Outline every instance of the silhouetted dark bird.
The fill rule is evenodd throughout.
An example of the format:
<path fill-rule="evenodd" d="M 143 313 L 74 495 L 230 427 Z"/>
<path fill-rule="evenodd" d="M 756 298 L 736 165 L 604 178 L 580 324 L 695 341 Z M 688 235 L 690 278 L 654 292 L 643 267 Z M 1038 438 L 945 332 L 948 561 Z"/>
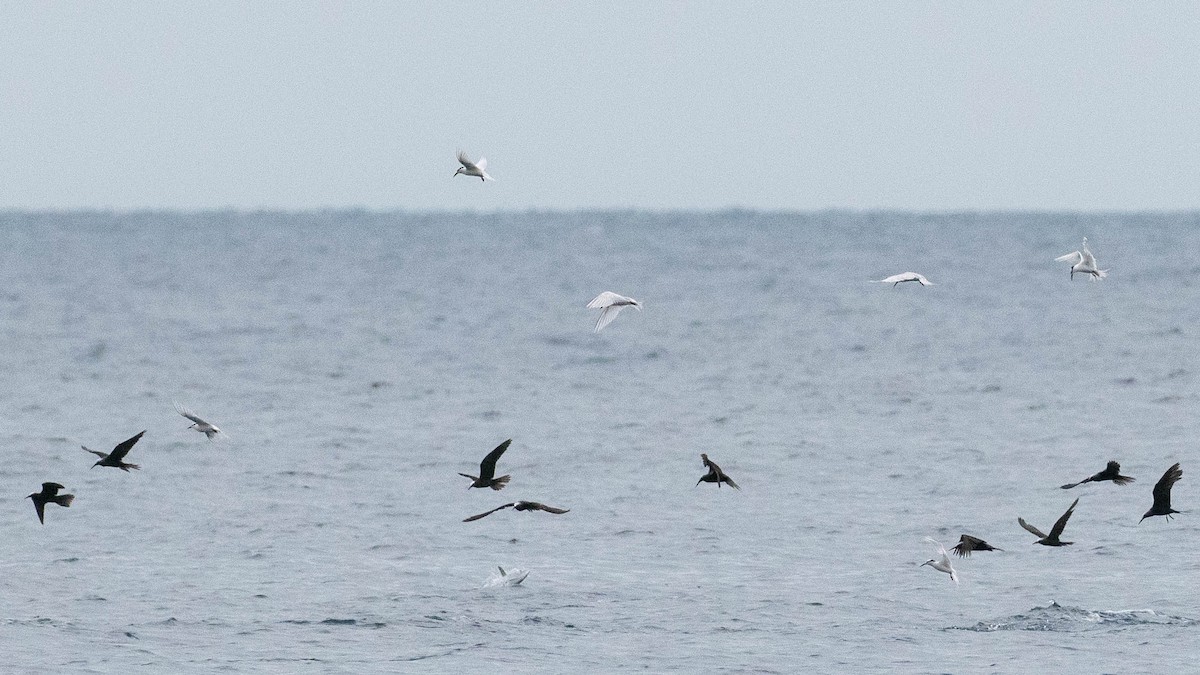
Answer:
<path fill-rule="evenodd" d="M 44 525 L 44 508 L 46 504 L 52 502 L 60 505 L 64 507 L 69 507 L 74 499 L 74 495 L 70 494 L 58 494 L 59 490 L 66 489 L 61 484 L 50 482 L 43 482 L 41 492 L 30 494 L 27 498 L 32 499 L 40 522 Z"/>
<path fill-rule="evenodd" d="M 487 454 L 480 464 L 480 475 L 476 477 L 463 473 L 458 474 L 474 481 L 467 488 L 483 488 L 488 487 L 497 491 L 503 489 L 510 479 L 510 475 L 505 475 L 498 478 L 494 478 L 497 461 L 509 446 L 512 441 L 508 439 Z"/>
<path fill-rule="evenodd" d="M 512 507 L 517 511 L 538 510 L 544 511 L 555 514 L 560 514 L 567 513 L 570 509 L 562 509 L 545 505 L 540 503 L 527 501 L 517 501 L 496 508 L 464 519 L 463 522 L 468 522 L 480 519 L 501 510 Z"/>
<path fill-rule="evenodd" d="M 1170 514 L 1180 512 L 1171 508 L 1170 495 L 1173 484 L 1180 480 L 1182 476 L 1182 471 L 1179 463 L 1174 463 L 1164 474 L 1153 489 L 1153 503 L 1151 509 L 1145 513 L 1139 523 L 1147 517 L 1163 515 L 1170 521 Z"/>
<path fill-rule="evenodd" d="M 1120 475 L 1120 464 L 1115 461 L 1109 461 L 1105 470 L 1097 473 L 1090 477 L 1076 483 L 1065 484 L 1060 487 L 1063 489 L 1070 489 L 1078 485 L 1089 482 L 1110 481 L 1117 485 L 1125 485 L 1135 480 L 1134 478 Z"/>
<path fill-rule="evenodd" d="M 1000 551 L 1004 550 L 993 546 L 981 539 L 967 534 L 961 534 L 959 541 L 951 550 L 959 557 L 969 557 L 973 551 Z"/>
<path fill-rule="evenodd" d="M 721 483 L 725 483 L 736 489 L 740 489 L 738 485 L 724 473 L 718 465 L 710 460 L 703 452 L 701 456 L 703 464 L 708 469 L 708 473 L 704 475 L 698 480 L 697 485 L 703 482 L 717 483 L 719 488 Z"/>
<path fill-rule="evenodd" d="M 1048 536 L 1018 516 L 1018 522 L 1025 529 L 1039 538 L 1035 543 L 1047 546 L 1062 546 L 1074 544 L 1072 542 L 1060 541 L 1060 537 L 1079 500 L 1078 497 L 1068 509 L 1055 523 Z"/>
<path fill-rule="evenodd" d="M 84 450 L 101 458 L 92 466 L 102 466 L 119 468 L 127 472 L 131 469 L 140 469 L 139 465 L 128 463 L 121 461 L 144 434 L 144 430 L 131 438 L 117 445 L 110 454 L 89 449 L 85 446 L 81 446 Z"/>

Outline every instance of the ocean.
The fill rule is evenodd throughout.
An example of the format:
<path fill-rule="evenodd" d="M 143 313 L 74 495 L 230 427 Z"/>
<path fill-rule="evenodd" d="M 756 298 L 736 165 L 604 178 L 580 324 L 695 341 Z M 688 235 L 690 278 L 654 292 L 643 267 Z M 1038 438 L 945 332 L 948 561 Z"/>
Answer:
<path fill-rule="evenodd" d="M 0 414 L 3 556 L 0 560 L 0 670 L 7 672 L 755 672 L 1178 672 L 1190 670 L 1200 629 L 1200 498 L 1197 338 L 1200 315 L 1200 214 L 774 212 L 732 211 L 686 213 L 120 212 L 0 213 Z M 1005 550 L 954 560 L 962 584 L 920 563 L 967 532 Z M 1140 520 L 1157 479 L 1176 461 L 1185 473 L 1173 492 L 1177 518 Z M 511 437 L 498 471 L 513 476 L 503 492 L 465 488 L 486 452 Z M 642 301 L 597 335 L 588 300 L 607 289 Z M 106 451 L 144 428 L 129 473 L 97 466 L 81 445 Z M 1094 283 L 1054 261 L 1085 238 L 1109 278 Z M 1062 549 L 1034 546 L 1018 515 L 1046 531 L 1078 496 Z M 50 480 L 77 496 L 70 509 L 48 504 L 44 527 L 25 497 Z M 506 510 L 467 524 L 461 519 L 517 499 L 571 509 L 564 515 Z M 1136 483 L 1058 487 L 1100 471 L 1113 458 Z M 226 439 L 209 442 L 173 410 L 174 401 L 223 428 Z M 742 487 L 699 484 L 704 452 Z M 905 270 L 923 273 L 936 285 L 867 283 Z M 498 565 L 530 572 L 520 586 L 489 585 Z"/>

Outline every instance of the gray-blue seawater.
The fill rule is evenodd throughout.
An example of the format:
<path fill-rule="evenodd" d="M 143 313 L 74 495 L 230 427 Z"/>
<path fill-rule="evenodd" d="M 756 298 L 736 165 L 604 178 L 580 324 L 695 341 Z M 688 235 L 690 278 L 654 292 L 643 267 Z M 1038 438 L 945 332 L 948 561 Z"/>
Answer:
<path fill-rule="evenodd" d="M 0 439 L 1 443 L 0 670 L 66 672 L 1091 672 L 1192 670 L 1200 633 L 1199 290 L 1200 215 L 1194 214 L 629 213 L 429 213 L 327 212 L 0 213 Z M 967 532 L 1005 550 L 954 560 L 962 584 L 921 563 Z M 1185 471 L 1172 496 L 1180 516 L 1139 521 L 1159 477 L 1177 460 Z M 498 468 L 513 478 L 503 492 L 465 488 L 483 456 L 504 439 L 514 439 Z M 597 335 L 588 300 L 608 289 L 643 301 Z M 106 450 L 145 428 L 128 458 L 140 472 L 98 467 L 80 445 Z M 1062 549 L 1036 546 L 1017 516 L 1045 530 L 1079 497 Z M 1094 283 L 1053 258 L 1078 249 L 1084 236 L 1109 278 Z M 48 504 L 43 527 L 26 495 L 55 480 L 77 496 L 70 509 Z M 469 524 L 461 519 L 517 499 L 571 509 L 566 515 L 505 510 Z M 1100 471 L 1113 458 L 1136 483 L 1058 487 Z M 174 410 L 175 401 L 221 427 L 228 438 L 210 442 Z M 705 452 L 742 488 L 701 483 Z M 520 586 L 489 586 L 498 565 L 530 572 Z M 936 285 L 867 283 L 911 269 Z"/>

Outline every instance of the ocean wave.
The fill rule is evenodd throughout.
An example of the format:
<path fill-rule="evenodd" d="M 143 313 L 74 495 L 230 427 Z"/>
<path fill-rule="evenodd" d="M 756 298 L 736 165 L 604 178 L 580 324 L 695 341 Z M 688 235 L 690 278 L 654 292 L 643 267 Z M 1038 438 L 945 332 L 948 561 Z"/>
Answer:
<path fill-rule="evenodd" d="M 1047 606 L 1033 608 L 1027 612 L 990 621 L 982 621 L 970 626 L 951 627 L 950 630 L 965 630 L 984 632 L 1019 630 L 1030 631 L 1071 632 L 1118 626 L 1164 625 L 1191 626 L 1200 623 L 1195 619 L 1164 614 L 1150 609 L 1116 610 L 1091 610 L 1077 607 L 1063 606 L 1053 601 Z"/>

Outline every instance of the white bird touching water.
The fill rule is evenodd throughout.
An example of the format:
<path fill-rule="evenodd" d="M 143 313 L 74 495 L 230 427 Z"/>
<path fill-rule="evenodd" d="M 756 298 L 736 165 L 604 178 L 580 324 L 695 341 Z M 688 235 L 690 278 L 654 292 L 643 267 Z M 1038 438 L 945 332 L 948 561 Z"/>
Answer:
<path fill-rule="evenodd" d="M 588 303 L 587 308 L 603 310 L 597 320 L 594 331 L 598 332 L 614 320 L 624 307 L 631 306 L 641 312 L 642 306 L 639 301 L 606 290 Z"/>
<path fill-rule="evenodd" d="M 1070 276 L 1072 280 L 1075 273 L 1089 274 L 1092 281 L 1105 278 L 1108 270 L 1099 270 L 1094 256 L 1087 246 L 1087 238 L 1084 237 L 1081 251 L 1075 251 L 1056 258 L 1055 262 L 1070 262 L 1072 265 L 1070 269 Z"/>
<path fill-rule="evenodd" d="M 941 543 L 930 537 L 926 537 L 925 541 L 936 544 L 938 548 L 940 559 L 930 559 L 920 566 L 928 565 L 937 570 L 949 574 L 952 581 L 957 585 L 959 581 L 956 571 L 953 567 L 945 549 Z"/>
<path fill-rule="evenodd" d="M 921 274 L 913 272 L 906 272 L 894 275 L 881 280 L 872 280 L 871 283 L 891 283 L 894 287 L 900 283 L 916 281 L 923 286 L 930 286 L 935 285 Z"/>
<path fill-rule="evenodd" d="M 473 162 L 469 159 L 464 151 L 459 150 L 457 153 L 457 159 L 463 165 L 456 171 L 455 176 L 462 174 L 467 176 L 478 177 L 483 181 L 496 180 L 486 172 L 487 162 L 487 158 L 481 157 L 477 162 Z"/>

